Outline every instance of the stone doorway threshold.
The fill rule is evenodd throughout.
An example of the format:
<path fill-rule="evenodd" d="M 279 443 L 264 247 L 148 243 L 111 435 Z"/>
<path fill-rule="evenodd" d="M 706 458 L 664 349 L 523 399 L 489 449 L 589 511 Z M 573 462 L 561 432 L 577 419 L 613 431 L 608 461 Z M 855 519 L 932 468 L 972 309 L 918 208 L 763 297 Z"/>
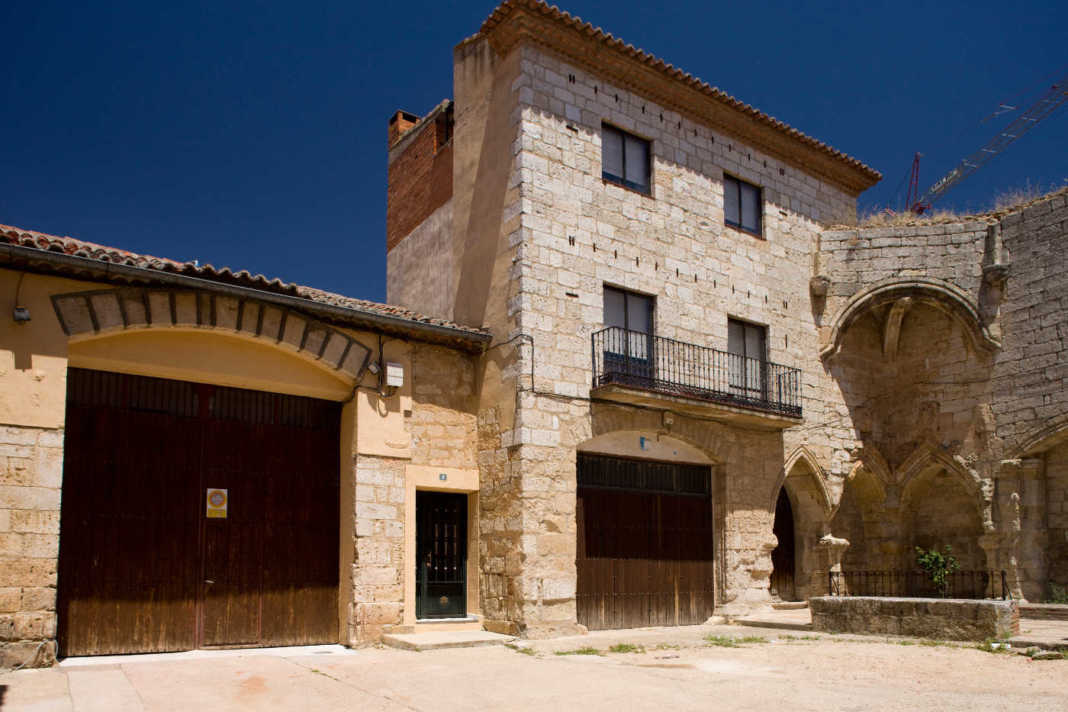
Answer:
<path fill-rule="evenodd" d="M 382 636 L 382 643 L 388 646 L 408 650 L 420 651 L 505 644 L 516 640 L 513 636 L 503 635 L 482 630 L 474 631 L 433 631 L 410 633 L 390 633 Z"/>
<path fill-rule="evenodd" d="M 1015 648 L 1025 649 L 1031 647 L 1068 652 L 1068 620 L 1047 620 L 1023 618 L 1020 621 L 1020 635 L 1009 639 L 1009 643 Z"/>
<path fill-rule="evenodd" d="M 730 621 L 733 624 L 754 627 L 787 630 L 810 631 L 812 627 L 811 622 L 811 612 L 806 605 L 802 608 L 794 607 L 782 609 L 776 607 L 769 610 L 763 611 L 740 617 L 732 617 Z"/>
<path fill-rule="evenodd" d="M 231 658 L 247 656 L 260 656 L 289 657 L 311 655 L 338 656 L 357 654 L 354 650 L 338 644 L 257 648 L 221 649 L 202 649 L 177 652 L 70 657 L 60 660 L 57 665 L 62 668 L 108 665 L 123 665 L 131 663 L 194 660 L 202 660 L 216 658 Z"/>

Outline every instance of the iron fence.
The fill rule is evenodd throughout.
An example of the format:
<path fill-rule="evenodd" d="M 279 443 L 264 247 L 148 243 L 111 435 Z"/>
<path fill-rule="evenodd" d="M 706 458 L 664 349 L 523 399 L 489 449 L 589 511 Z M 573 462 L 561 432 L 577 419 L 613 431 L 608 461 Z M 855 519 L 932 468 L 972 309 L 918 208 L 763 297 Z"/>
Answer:
<path fill-rule="evenodd" d="M 863 596 L 972 599 L 1010 599 L 1005 571 L 977 570 L 957 571 L 947 575 L 943 591 L 933 583 L 924 571 L 873 570 L 866 571 L 828 572 L 829 593 L 833 596 Z"/>
<path fill-rule="evenodd" d="M 754 359 L 702 346 L 617 327 L 609 327 L 592 334 L 593 386 L 624 385 L 658 392 L 774 412 L 797 417 L 802 414 L 800 370 L 758 359 Z"/>

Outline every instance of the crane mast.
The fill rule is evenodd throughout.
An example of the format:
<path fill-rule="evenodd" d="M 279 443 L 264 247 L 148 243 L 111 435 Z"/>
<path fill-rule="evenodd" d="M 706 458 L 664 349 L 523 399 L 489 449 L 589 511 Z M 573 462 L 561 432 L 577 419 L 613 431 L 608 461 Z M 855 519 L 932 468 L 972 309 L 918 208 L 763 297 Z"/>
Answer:
<path fill-rule="evenodd" d="M 1065 74 L 1043 93 L 1038 100 L 983 146 L 962 160 L 959 164 L 929 187 L 924 194 L 913 202 L 910 190 L 908 208 L 915 213 L 922 213 L 929 209 L 931 205 L 961 181 L 975 172 L 991 159 L 997 155 L 1068 101 L 1068 74 Z M 913 175 L 918 173 L 918 163 L 919 153 L 914 160 Z"/>

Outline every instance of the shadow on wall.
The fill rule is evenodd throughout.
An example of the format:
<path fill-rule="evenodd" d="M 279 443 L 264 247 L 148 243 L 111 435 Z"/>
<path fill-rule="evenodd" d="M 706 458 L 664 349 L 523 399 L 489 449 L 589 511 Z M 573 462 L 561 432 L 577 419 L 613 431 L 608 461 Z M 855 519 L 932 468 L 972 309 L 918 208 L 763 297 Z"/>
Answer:
<path fill-rule="evenodd" d="M 852 323 L 843 336 L 841 350 L 830 359 L 829 371 L 840 387 L 859 439 L 863 444 L 861 463 L 848 478 L 832 527 L 834 534 L 852 542 L 843 559 L 844 570 L 913 568 L 913 548 L 951 545 L 964 568 L 982 568 L 987 562 L 977 539 L 983 534 L 982 497 L 966 484 L 966 475 L 936 465 L 939 460 L 952 460 L 953 456 L 984 455 L 987 433 L 976 414 L 989 400 L 993 362 L 991 354 L 976 348 L 976 337 L 944 305 L 910 299 L 904 309 L 889 305 L 873 308 Z M 929 463 L 917 471 L 916 463 Z"/>

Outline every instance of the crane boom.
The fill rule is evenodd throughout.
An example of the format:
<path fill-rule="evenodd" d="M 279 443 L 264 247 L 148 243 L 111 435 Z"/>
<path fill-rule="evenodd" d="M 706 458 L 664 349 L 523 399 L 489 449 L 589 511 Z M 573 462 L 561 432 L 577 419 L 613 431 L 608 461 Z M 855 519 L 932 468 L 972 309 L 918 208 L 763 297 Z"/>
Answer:
<path fill-rule="evenodd" d="M 987 162 L 1068 101 L 1068 73 L 1060 78 L 1032 105 L 982 147 L 962 160 L 959 164 L 928 188 L 921 198 L 909 207 L 914 211 L 921 213 L 958 183 L 976 171 Z"/>

